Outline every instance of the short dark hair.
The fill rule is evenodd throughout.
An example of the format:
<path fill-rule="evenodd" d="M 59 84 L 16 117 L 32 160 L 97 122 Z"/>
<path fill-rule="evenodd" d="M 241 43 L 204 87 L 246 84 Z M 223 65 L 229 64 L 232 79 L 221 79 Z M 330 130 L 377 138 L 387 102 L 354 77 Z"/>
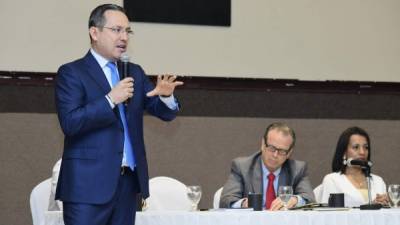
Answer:
<path fill-rule="evenodd" d="M 369 148 L 368 155 L 368 160 L 370 160 L 371 154 L 371 148 L 370 139 L 368 133 L 363 129 L 359 127 L 350 127 L 345 130 L 340 136 L 338 140 L 335 153 L 332 162 L 332 171 L 334 172 L 338 172 L 340 171 L 343 175 L 346 171 L 347 166 L 343 164 L 343 157 L 347 150 L 350 139 L 352 135 L 359 135 L 364 137 L 367 139 L 367 143 Z"/>
<path fill-rule="evenodd" d="M 104 14 L 107 10 L 110 10 L 119 11 L 125 14 L 126 14 L 124 9 L 120 6 L 115 4 L 104 4 L 97 6 L 91 13 L 89 19 L 88 27 L 90 28 L 94 26 L 95 27 L 102 27 L 105 25 L 106 21 Z"/>
<path fill-rule="evenodd" d="M 287 125 L 287 124 L 280 122 L 276 122 L 271 124 L 266 128 L 264 135 L 264 140 L 266 145 L 267 143 L 267 137 L 270 130 L 276 129 L 285 133 L 285 134 L 289 134 L 292 138 L 292 142 L 288 150 L 290 151 L 295 145 L 296 140 L 296 136 L 294 130 Z"/>

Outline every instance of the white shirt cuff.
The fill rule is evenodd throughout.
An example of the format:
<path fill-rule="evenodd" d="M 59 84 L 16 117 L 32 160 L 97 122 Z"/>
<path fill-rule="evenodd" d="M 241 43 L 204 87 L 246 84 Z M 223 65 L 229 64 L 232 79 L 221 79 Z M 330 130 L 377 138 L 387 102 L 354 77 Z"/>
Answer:
<path fill-rule="evenodd" d="M 297 196 L 297 202 L 296 207 L 302 206 L 306 204 L 306 201 L 299 195 L 295 195 L 296 198 Z"/>
<path fill-rule="evenodd" d="M 231 208 L 241 208 L 242 204 L 243 200 L 244 202 L 244 197 L 243 199 L 241 199 L 237 201 L 231 205 Z"/>
<path fill-rule="evenodd" d="M 115 103 L 114 105 L 111 99 L 108 95 L 108 93 L 105 97 L 107 100 L 109 104 L 112 109 L 115 107 Z"/>
<path fill-rule="evenodd" d="M 178 105 L 177 102 L 176 102 L 173 94 L 169 95 L 171 96 L 165 97 L 159 96 L 160 100 L 166 104 L 168 108 L 171 108 L 169 109 L 173 110 L 177 109 Z"/>

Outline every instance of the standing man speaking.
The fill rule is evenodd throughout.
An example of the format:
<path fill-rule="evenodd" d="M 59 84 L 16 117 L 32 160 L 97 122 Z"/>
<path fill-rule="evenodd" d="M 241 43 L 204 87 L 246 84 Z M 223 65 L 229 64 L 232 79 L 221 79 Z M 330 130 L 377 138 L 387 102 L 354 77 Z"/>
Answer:
<path fill-rule="evenodd" d="M 89 34 L 91 42 L 91 48 L 83 58 L 61 66 L 58 71 L 55 90 L 56 107 L 61 128 L 65 136 L 63 158 L 57 187 L 56 198 L 63 201 L 64 219 L 66 225 L 134 225 L 137 193 L 141 193 L 144 198 L 149 197 L 148 178 L 148 169 L 143 137 L 143 114 L 145 110 L 150 114 L 156 116 L 165 121 L 169 121 L 174 119 L 178 110 L 178 104 L 173 95 L 175 87 L 184 83 L 175 80 L 175 76 L 166 75 L 158 76 L 156 88 L 147 78 L 142 68 L 138 65 L 130 63 L 127 77 L 122 79 L 116 67 L 116 63 L 127 48 L 129 37 L 132 33 L 128 19 L 122 7 L 112 4 L 105 4 L 97 7 L 92 11 L 89 20 Z"/>

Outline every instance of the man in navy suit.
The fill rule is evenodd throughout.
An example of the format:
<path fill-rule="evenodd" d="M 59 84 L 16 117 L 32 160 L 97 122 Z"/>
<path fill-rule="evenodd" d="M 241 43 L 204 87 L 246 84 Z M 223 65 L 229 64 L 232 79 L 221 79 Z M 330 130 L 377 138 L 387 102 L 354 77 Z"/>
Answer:
<path fill-rule="evenodd" d="M 174 119 L 178 110 L 178 104 L 173 95 L 175 87 L 184 83 L 175 80 L 175 76 L 166 75 L 158 76 L 156 87 L 149 81 L 141 67 L 133 63 L 129 63 L 128 77 L 120 80 L 116 63 L 127 49 L 129 36 L 132 32 L 128 19 L 122 7 L 112 4 L 106 4 L 96 7 L 91 14 L 89 20 L 89 34 L 91 42 L 91 50 L 82 58 L 61 66 L 58 71 L 55 91 L 56 105 L 59 121 L 65 136 L 63 157 L 56 194 L 56 198 L 63 201 L 65 225 L 133 225 L 135 220 L 136 198 L 137 193 L 141 193 L 144 198 L 149 197 L 148 182 L 148 169 L 143 137 L 143 114 L 145 110 L 150 114 L 156 116 L 165 121 L 169 121 Z"/>

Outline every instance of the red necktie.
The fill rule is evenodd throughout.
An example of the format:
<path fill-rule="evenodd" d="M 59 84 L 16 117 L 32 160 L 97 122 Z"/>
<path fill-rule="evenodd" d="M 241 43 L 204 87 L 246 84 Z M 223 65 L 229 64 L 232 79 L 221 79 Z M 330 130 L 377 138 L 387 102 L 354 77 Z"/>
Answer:
<path fill-rule="evenodd" d="M 275 175 L 272 173 L 271 173 L 267 176 L 268 180 L 268 185 L 266 191 L 266 206 L 265 204 L 266 209 L 270 209 L 271 204 L 276 197 L 273 184 L 274 183 Z"/>

